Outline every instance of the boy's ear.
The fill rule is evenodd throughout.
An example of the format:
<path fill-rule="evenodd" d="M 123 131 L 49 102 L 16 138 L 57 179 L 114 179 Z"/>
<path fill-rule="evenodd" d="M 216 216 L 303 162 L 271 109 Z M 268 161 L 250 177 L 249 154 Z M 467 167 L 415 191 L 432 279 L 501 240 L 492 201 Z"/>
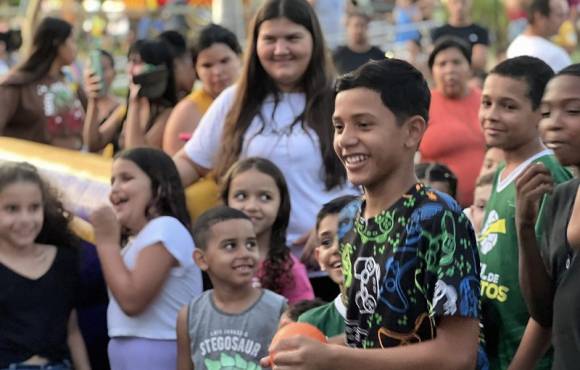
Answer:
<path fill-rule="evenodd" d="M 407 134 L 405 140 L 404 144 L 405 148 L 416 150 L 420 143 L 427 128 L 427 124 L 423 117 L 416 115 L 407 119 L 404 125 Z"/>
<path fill-rule="evenodd" d="M 198 249 L 195 249 L 193 254 L 193 258 L 195 262 L 202 271 L 207 271 L 208 267 L 208 265 L 206 259 L 205 254 L 202 250 Z"/>

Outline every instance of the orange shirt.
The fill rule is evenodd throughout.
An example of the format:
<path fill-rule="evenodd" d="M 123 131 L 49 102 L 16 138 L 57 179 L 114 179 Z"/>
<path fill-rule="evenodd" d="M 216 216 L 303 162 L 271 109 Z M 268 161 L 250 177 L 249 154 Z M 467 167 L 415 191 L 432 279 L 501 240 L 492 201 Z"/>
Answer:
<path fill-rule="evenodd" d="M 457 177 L 458 183 L 457 200 L 462 206 L 466 207 L 472 204 L 475 184 L 485 153 L 485 140 L 479 123 L 478 114 L 481 98 L 481 91 L 473 88 L 466 97 L 456 100 L 447 99 L 439 90 L 433 90 L 430 108 L 430 117 L 429 124 L 420 146 L 421 162 L 437 162 L 447 165 Z"/>

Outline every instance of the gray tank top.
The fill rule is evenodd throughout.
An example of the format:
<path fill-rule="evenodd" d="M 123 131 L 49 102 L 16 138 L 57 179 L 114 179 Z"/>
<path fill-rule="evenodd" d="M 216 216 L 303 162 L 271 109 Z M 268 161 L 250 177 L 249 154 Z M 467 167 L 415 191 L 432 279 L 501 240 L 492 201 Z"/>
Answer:
<path fill-rule="evenodd" d="M 238 314 L 230 314 L 222 312 L 215 306 L 212 296 L 212 290 L 207 291 L 193 300 L 189 306 L 188 322 L 192 360 L 196 370 L 206 369 L 211 370 L 229 369 L 244 370 L 260 370 L 259 360 L 268 354 L 268 348 L 278 325 L 280 317 L 286 308 L 286 301 L 284 297 L 264 289 L 259 299 L 247 310 Z"/>

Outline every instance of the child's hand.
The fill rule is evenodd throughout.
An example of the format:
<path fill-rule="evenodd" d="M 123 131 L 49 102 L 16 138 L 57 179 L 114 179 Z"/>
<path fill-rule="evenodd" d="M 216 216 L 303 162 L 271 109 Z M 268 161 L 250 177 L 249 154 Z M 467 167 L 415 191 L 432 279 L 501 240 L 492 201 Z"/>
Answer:
<path fill-rule="evenodd" d="M 554 186 L 551 174 L 545 166 L 540 163 L 536 163 L 529 166 L 516 180 L 516 222 L 519 224 L 526 224 L 531 225 L 535 224 L 540 205 L 541 198 L 546 194 L 552 192 Z"/>
<path fill-rule="evenodd" d="M 95 244 L 98 246 L 112 244 L 119 245 L 121 232 L 121 227 L 111 207 L 107 205 L 103 205 L 94 210 L 91 215 L 90 221 L 94 228 L 95 238 Z"/>
<path fill-rule="evenodd" d="M 264 368 L 271 367 L 275 370 L 281 367 L 296 370 L 310 370 L 330 368 L 332 367 L 330 356 L 330 352 L 332 345 L 328 345 L 312 339 L 306 336 L 300 335 L 281 340 L 270 348 L 270 356 L 260 359 L 260 365 Z"/>

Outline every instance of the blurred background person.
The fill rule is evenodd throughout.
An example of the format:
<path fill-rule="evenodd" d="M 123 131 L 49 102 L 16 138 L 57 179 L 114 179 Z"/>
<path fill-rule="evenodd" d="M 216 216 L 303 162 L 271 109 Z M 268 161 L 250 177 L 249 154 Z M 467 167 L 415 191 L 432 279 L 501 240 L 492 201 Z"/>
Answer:
<path fill-rule="evenodd" d="M 486 70 L 487 56 L 488 47 L 490 43 L 489 34 L 488 30 L 480 25 L 473 22 L 471 18 L 472 0 L 447 0 L 445 3 L 448 13 L 448 20 L 446 24 L 433 30 L 431 36 L 433 43 L 435 43 L 441 38 L 445 36 L 455 36 L 464 40 L 470 44 L 472 50 L 471 61 L 471 65 L 474 70 Z"/>
<path fill-rule="evenodd" d="M 471 206 L 473 199 L 473 192 L 475 184 L 483 159 L 485 151 L 485 141 L 479 125 L 478 113 L 481 99 L 481 91 L 475 87 L 470 87 L 468 83 L 471 73 L 470 62 L 471 55 L 469 45 L 461 39 L 450 36 L 439 40 L 429 57 L 429 64 L 435 83 L 435 87 L 432 91 L 432 97 L 429 115 L 428 128 L 419 147 L 422 162 L 437 162 L 447 165 L 457 177 L 457 201 L 464 207 Z"/>
<path fill-rule="evenodd" d="M 571 59 L 568 53 L 561 47 L 552 42 L 550 38 L 558 33 L 560 27 L 567 18 L 569 10 L 567 0 L 533 0 L 528 9 L 528 25 L 522 34 L 516 37 L 507 49 L 507 57 L 512 58 L 518 56 L 527 55 L 536 57 L 547 63 L 556 73 L 572 63 Z"/>
<path fill-rule="evenodd" d="M 74 62 L 77 51 L 72 25 L 59 18 L 47 17 L 42 20 L 34 34 L 31 52 L 24 58 L 23 62 L 14 68 L 0 83 L 0 135 L 13 137 L 78 150 L 82 147 L 82 132 L 84 112 L 76 90 L 68 81 L 62 69 Z"/>
<path fill-rule="evenodd" d="M 369 44 L 368 27 L 371 18 L 365 13 L 358 11 L 352 11 L 347 14 L 346 19 L 346 45 L 339 46 L 333 53 L 333 59 L 336 67 L 339 74 L 347 73 L 354 70 L 372 59 L 377 60 L 384 59 L 385 55 L 383 51 L 377 47 Z"/>
<path fill-rule="evenodd" d="M 192 49 L 193 64 L 200 83 L 190 94 L 176 105 L 168 119 L 163 138 L 163 150 L 172 156 L 181 149 L 194 131 L 200 119 L 216 97 L 226 88 L 235 82 L 239 75 L 241 67 L 241 57 L 242 49 L 234 33 L 224 27 L 214 24 L 210 24 L 201 29 Z"/>

